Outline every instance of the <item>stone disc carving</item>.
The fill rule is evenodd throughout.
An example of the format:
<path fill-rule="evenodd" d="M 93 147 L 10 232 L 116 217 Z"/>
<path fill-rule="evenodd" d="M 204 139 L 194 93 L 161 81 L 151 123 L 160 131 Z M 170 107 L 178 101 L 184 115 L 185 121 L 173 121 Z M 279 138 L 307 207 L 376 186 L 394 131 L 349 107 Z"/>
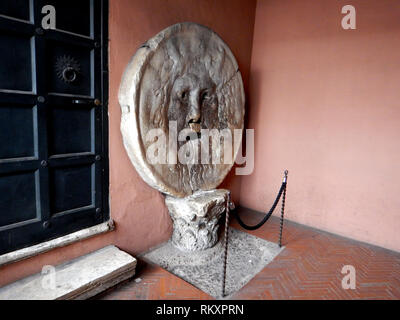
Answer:
<path fill-rule="evenodd" d="M 184 197 L 192 194 L 198 190 L 210 190 L 216 188 L 223 180 L 233 165 L 233 161 L 224 164 L 224 154 L 223 139 L 218 143 L 213 143 L 210 139 L 210 158 L 215 154 L 219 154 L 218 161 L 202 162 L 200 147 L 203 136 L 197 134 L 206 129 L 229 130 L 234 138 L 234 129 L 243 129 L 245 98 L 242 79 L 236 60 L 228 47 L 215 32 L 203 26 L 188 22 L 170 26 L 149 40 L 138 49 L 125 70 L 119 90 L 119 102 L 122 110 L 121 123 L 121 130 L 125 147 L 131 161 L 140 175 L 149 185 L 163 193 L 178 197 Z M 159 163 L 149 160 L 148 156 L 154 149 L 155 143 L 163 143 L 163 138 L 151 136 L 152 132 L 163 133 L 166 138 L 165 142 L 168 147 L 165 155 L 157 150 L 154 154 L 167 161 Z M 174 123 L 178 136 L 182 129 L 196 134 L 189 140 L 181 139 L 176 144 L 174 153 L 174 139 L 169 138 L 174 127 L 170 123 Z M 232 148 L 232 160 L 236 158 L 241 141 L 233 141 Z M 190 155 L 192 162 L 182 163 L 179 157 L 181 151 L 187 156 Z M 197 150 L 199 159 L 193 160 L 193 154 L 182 150 Z"/>

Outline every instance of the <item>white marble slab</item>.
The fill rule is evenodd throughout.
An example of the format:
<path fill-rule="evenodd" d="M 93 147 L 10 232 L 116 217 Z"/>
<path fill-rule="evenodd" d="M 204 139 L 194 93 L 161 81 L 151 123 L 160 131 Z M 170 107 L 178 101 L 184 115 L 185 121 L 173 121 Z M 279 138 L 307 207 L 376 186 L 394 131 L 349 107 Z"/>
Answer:
<path fill-rule="evenodd" d="M 67 299 L 87 299 L 109 288 L 126 279 L 133 277 L 137 262 L 135 258 L 111 245 L 96 251 L 54 267 L 46 267 L 46 272 L 36 274 L 20 280 L 6 286 L 0 289 L 0 300 L 44 300 Z"/>

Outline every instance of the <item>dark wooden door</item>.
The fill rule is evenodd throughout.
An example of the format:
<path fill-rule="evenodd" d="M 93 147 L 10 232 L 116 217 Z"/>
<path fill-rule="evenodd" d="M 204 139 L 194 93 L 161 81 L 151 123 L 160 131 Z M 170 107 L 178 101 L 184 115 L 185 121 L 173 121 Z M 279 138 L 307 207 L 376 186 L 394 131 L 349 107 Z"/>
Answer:
<path fill-rule="evenodd" d="M 0 0 L 0 254 L 35 244 L 100 223 L 108 219 L 107 92 L 107 0 Z M 44 5 L 51 5 L 55 7 L 56 29 L 42 29 L 42 19 L 47 15 L 41 12 Z"/>

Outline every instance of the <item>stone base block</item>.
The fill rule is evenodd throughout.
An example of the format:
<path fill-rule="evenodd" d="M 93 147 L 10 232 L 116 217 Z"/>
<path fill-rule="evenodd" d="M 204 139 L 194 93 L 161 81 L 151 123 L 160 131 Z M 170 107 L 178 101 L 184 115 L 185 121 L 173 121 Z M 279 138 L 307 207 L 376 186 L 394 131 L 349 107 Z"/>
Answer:
<path fill-rule="evenodd" d="M 178 198 L 167 195 L 165 201 L 171 217 L 173 221 L 173 228 L 172 243 L 181 250 L 186 251 L 195 251 L 204 250 L 210 248 L 216 244 L 218 240 L 218 222 L 223 212 L 225 211 L 227 198 L 229 191 L 224 189 L 218 189 L 207 191 L 197 191 L 192 195 L 182 198 Z"/>
<path fill-rule="evenodd" d="M 49 269 L 44 272 L 38 273 L 10 284 L 4 287 L 0 288 L 0 300 L 82 300 L 90 298 L 115 285 L 134 276 L 137 262 L 135 258 L 124 252 L 112 245 L 101 249 Z"/>

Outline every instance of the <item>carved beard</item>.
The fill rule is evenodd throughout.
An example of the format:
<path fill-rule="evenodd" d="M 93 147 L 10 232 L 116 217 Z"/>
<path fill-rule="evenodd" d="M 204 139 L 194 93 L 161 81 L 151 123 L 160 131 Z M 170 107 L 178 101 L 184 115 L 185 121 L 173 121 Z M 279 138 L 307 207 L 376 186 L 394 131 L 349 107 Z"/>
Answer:
<path fill-rule="evenodd" d="M 211 182 L 217 171 L 217 164 L 212 163 L 212 150 L 210 144 L 209 152 L 209 156 L 208 163 L 201 163 L 202 159 L 201 158 L 202 154 L 201 145 L 201 139 L 196 139 L 178 143 L 178 153 L 181 148 L 186 148 L 183 150 L 191 149 L 191 153 L 192 157 L 195 153 L 195 150 L 197 150 L 197 159 L 195 158 L 193 162 L 184 164 L 180 162 L 178 157 L 178 163 L 174 167 L 174 171 L 179 174 L 179 180 L 183 189 L 187 190 L 191 190 L 193 192 L 199 190 L 205 186 L 207 181 Z M 215 147 L 213 152 L 217 152 Z M 220 152 L 220 149 L 217 151 Z"/>
<path fill-rule="evenodd" d="M 186 190 L 191 190 L 194 192 L 200 190 L 204 185 L 206 181 L 213 177 L 216 168 L 216 164 L 194 164 L 192 165 L 182 164 L 178 162 L 176 165 L 174 165 L 176 171 L 179 175 L 179 179 L 180 187 Z"/>

